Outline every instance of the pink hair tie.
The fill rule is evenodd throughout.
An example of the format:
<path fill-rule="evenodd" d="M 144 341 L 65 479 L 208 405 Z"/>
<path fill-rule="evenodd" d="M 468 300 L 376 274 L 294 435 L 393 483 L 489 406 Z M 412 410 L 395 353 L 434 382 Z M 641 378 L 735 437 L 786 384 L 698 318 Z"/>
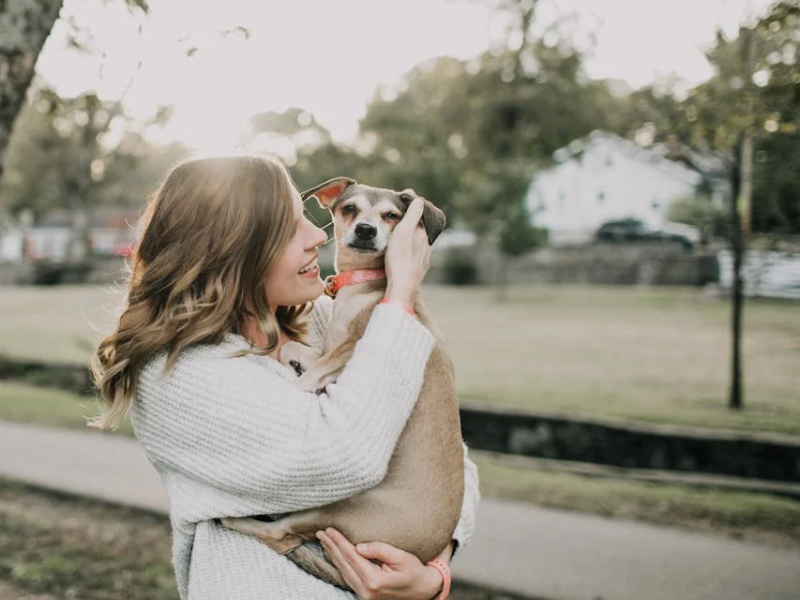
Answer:
<path fill-rule="evenodd" d="M 437 600 L 446 600 L 450 592 L 451 584 L 451 573 L 449 567 L 445 562 L 438 558 L 436 558 L 427 563 L 427 566 L 431 566 L 439 571 L 443 578 L 443 584 L 442 591 Z"/>
<path fill-rule="evenodd" d="M 415 312 L 412 307 L 397 300 L 392 299 L 388 298 L 385 298 L 378 303 L 380 304 L 386 304 L 395 303 L 401 305 L 408 314 L 412 316 L 416 316 Z"/>

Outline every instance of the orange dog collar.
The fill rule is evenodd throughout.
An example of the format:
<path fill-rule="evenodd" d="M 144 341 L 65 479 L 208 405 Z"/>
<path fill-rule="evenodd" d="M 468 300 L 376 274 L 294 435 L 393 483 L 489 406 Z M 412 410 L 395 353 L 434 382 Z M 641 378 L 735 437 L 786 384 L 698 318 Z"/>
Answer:
<path fill-rule="evenodd" d="M 326 279 L 325 292 L 329 297 L 334 298 L 339 290 L 343 287 L 355 284 L 382 279 L 386 279 L 386 271 L 381 269 L 365 269 L 361 270 L 348 271 L 331 276 Z"/>

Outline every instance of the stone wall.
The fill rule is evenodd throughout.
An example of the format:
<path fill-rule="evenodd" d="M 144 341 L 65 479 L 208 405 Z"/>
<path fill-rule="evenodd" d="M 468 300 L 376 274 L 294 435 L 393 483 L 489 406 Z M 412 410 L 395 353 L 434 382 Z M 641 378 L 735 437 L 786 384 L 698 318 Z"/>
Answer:
<path fill-rule="evenodd" d="M 33 276 L 32 269 L 24 266 L 13 263 L 0 263 L 0 286 L 20 285 L 28 283 L 32 280 Z"/>
<path fill-rule="evenodd" d="M 61 390 L 83 395 L 88 395 L 93 393 L 89 371 L 88 367 L 77 365 L 11 358 L 0 355 L 0 380 L 13 380 L 37 386 L 56 388 Z"/>
<path fill-rule="evenodd" d="M 586 462 L 632 468 L 685 471 L 794 482 L 800 481 L 800 438 L 789 436 L 712 430 L 626 422 L 613 420 L 577 418 L 536 414 L 531 412 L 502 410 L 491 407 L 471 405 L 461 408 L 462 432 L 468 445 L 477 449 L 520 455 Z"/>
<path fill-rule="evenodd" d="M 504 276 L 512 284 L 529 284 L 540 285 L 565 283 L 578 284 L 630 285 L 634 284 L 699 286 L 718 281 L 718 263 L 715 252 L 687 252 L 673 246 L 638 244 L 618 244 L 596 243 L 573 247 L 547 247 L 514 259 L 503 257 L 489 243 L 485 242 L 471 248 L 454 248 L 433 252 L 431 270 L 425 280 L 431 283 L 446 283 L 445 265 L 449 253 L 458 253 L 476 264 L 479 284 L 494 284 Z"/>

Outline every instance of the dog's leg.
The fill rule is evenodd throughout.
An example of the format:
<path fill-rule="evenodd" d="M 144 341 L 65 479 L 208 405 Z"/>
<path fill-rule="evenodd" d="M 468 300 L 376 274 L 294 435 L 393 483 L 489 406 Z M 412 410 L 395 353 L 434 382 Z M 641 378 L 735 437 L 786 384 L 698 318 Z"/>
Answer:
<path fill-rule="evenodd" d="M 339 374 L 353 354 L 357 342 L 363 335 L 372 312 L 371 309 L 362 311 L 348 326 L 349 336 L 328 353 L 323 355 L 298 380 L 300 387 L 306 391 L 316 391 L 323 390 L 327 384 L 335 381 Z"/>
<path fill-rule="evenodd" d="M 346 583 L 337 568 L 322 557 L 318 555 L 306 546 L 301 546 L 291 551 L 285 556 L 307 572 L 324 581 L 348 591 L 353 591 Z"/>
<path fill-rule="evenodd" d="M 222 524 L 229 528 L 255 537 L 280 554 L 284 555 L 304 570 L 316 577 L 343 589 L 350 591 L 349 587 L 335 566 L 309 548 L 303 546 L 303 538 L 288 531 L 293 525 L 303 527 L 311 531 L 324 528 L 320 523 L 320 514 L 313 510 L 294 514 L 273 522 L 267 522 L 250 518 L 225 518 L 221 519 Z"/>
<path fill-rule="evenodd" d="M 302 538 L 289 532 L 281 520 L 273 522 L 266 522 L 250 518 L 224 518 L 220 520 L 224 526 L 248 535 L 254 536 L 280 554 L 286 554 L 294 550 L 304 542 Z"/>
<path fill-rule="evenodd" d="M 303 374 L 298 380 L 298 384 L 304 391 L 316 391 L 323 390 L 329 383 L 334 382 L 351 356 L 355 348 L 356 340 L 349 339 L 329 353 L 323 356 L 307 370 Z"/>

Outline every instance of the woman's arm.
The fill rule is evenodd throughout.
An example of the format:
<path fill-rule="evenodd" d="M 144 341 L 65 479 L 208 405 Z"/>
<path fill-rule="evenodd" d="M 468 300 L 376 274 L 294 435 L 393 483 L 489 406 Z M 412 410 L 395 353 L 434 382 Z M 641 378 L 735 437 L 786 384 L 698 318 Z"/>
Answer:
<path fill-rule="evenodd" d="M 218 516 L 244 516 L 256 510 L 267 513 L 290 512 L 333 502 L 373 487 L 383 479 L 394 447 L 417 398 L 434 339 L 428 330 L 396 304 L 377 305 L 366 331 L 336 383 L 329 385 L 325 394 L 306 393 L 264 363 L 272 359 L 251 356 L 223 358 L 236 348 L 227 347 L 209 357 L 209 347 L 188 348 L 167 377 L 159 379 L 165 358 L 150 363 L 143 372 L 133 418 L 137 436 L 151 460 L 166 471 L 205 485 L 206 491 L 198 491 L 198 502 L 212 505 L 216 493 L 243 498 L 241 513 Z"/>

